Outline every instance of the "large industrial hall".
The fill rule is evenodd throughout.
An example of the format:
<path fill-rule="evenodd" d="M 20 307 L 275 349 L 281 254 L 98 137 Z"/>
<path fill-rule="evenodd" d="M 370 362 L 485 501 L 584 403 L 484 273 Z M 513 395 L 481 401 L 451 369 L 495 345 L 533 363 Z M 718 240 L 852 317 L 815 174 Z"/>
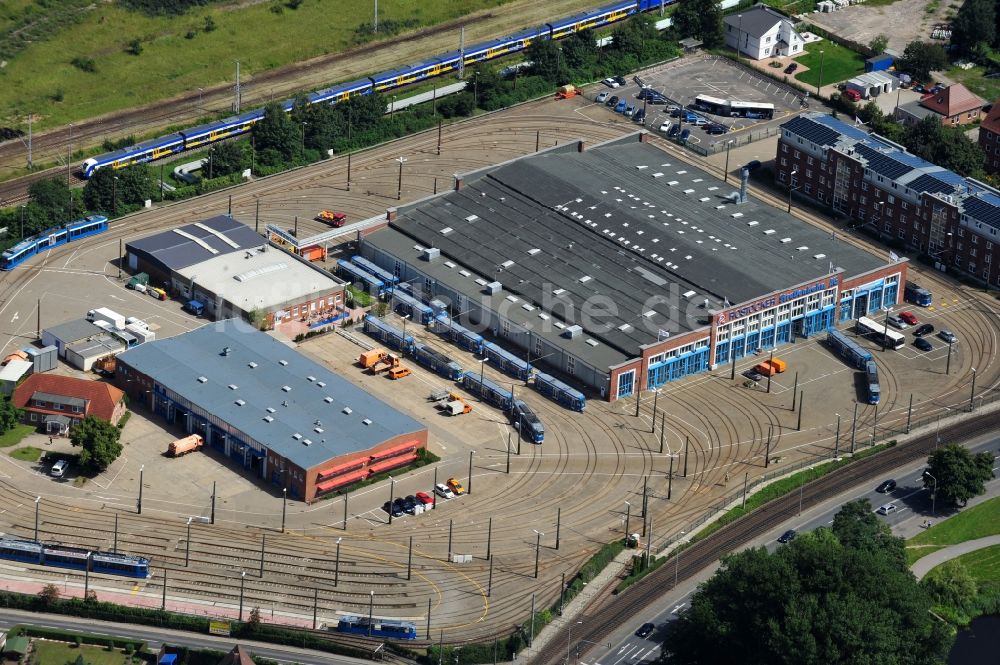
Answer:
<path fill-rule="evenodd" d="M 231 319 L 206 325 L 176 337 L 143 344 L 118 356 L 115 381 L 134 401 L 147 404 L 157 414 L 184 432 L 201 434 L 208 445 L 231 458 L 258 477 L 286 489 L 290 497 L 308 501 L 378 473 L 410 463 L 427 444 L 427 429 L 423 425 L 278 341 L 243 322 Z"/>
<path fill-rule="evenodd" d="M 427 302 L 435 298 L 448 304 L 456 321 L 492 336 L 501 344 L 613 401 L 748 354 L 821 332 L 850 317 L 896 303 L 906 280 L 906 260 L 886 261 L 784 212 L 740 194 L 740 182 L 726 184 L 714 175 L 674 159 L 638 134 L 590 147 L 579 141 L 457 177 L 455 190 L 387 212 L 388 226 L 362 238 L 362 255 L 395 274 Z"/>

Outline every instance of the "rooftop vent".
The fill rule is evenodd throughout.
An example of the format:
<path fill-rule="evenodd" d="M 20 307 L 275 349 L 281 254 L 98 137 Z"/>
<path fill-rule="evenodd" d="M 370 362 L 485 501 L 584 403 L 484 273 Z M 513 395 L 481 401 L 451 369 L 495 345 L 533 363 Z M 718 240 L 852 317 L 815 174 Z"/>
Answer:
<path fill-rule="evenodd" d="M 373 421 L 367 418 L 366 418 L 361 422 L 365 425 L 371 425 Z"/>
<path fill-rule="evenodd" d="M 315 427 L 314 430 L 317 433 L 323 433 L 324 431 L 323 429 L 319 427 Z"/>
<path fill-rule="evenodd" d="M 427 248 L 423 251 L 422 256 L 423 259 L 429 262 L 435 261 L 440 258 L 440 249 L 432 247 L 431 248 Z"/>
<path fill-rule="evenodd" d="M 258 366 L 256 362 L 255 362 L 252 361 L 248 363 L 248 366 L 251 368 L 255 368 Z"/>
<path fill-rule="evenodd" d="M 284 386 L 282 386 L 282 391 L 286 392 L 290 392 L 291 391 L 291 387 L 286 385 Z"/>
<path fill-rule="evenodd" d="M 309 382 L 314 382 L 316 381 L 316 377 L 310 375 L 310 376 L 306 377 Z"/>
<path fill-rule="evenodd" d="M 342 413 L 349 415 L 353 412 L 351 408 L 346 406 L 342 409 Z"/>
<path fill-rule="evenodd" d="M 489 283 L 485 285 L 485 290 L 487 294 L 494 295 L 498 294 L 502 288 L 502 284 L 498 281 L 494 281 Z"/>
<path fill-rule="evenodd" d="M 264 417 L 263 420 L 268 423 L 273 422 L 274 418 L 272 416 L 268 415 Z"/>
<path fill-rule="evenodd" d="M 231 347 L 227 346 L 222 349 L 221 354 L 221 355 L 226 356 L 230 355 L 231 351 Z"/>
<path fill-rule="evenodd" d="M 689 300 L 697 294 L 694 290 L 689 290 L 682 294 L 684 298 Z"/>
<path fill-rule="evenodd" d="M 578 325 L 573 325 L 565 328 L 562 334 L 568 338 L 573 339 L 579 336 L 582 332 L 582 327 Z"/>
<path fill-rule="evenodd" d="M 280 365 L 285 366 L 289 365 L 288 364 L 288 361 L 282 359 L 278 361 Z"/>
<path fill-rule="evenodd" d="M 329 404 L 334 402 L 333 398 L 329 396 L 325 396 L 323 401 Z"/>
<path fill-rule="evenodd" d="M 326 383 L 322 381 L 318 381 L 317 384 L 317 386 L 321 387 L 325 387 L 326 385 Z"/>
<path fill-rule="evenodd" d="M 228 387 L 231 390 L 237 390 L 238 388 L 238 386 L 234 384 L 229 384 Z"/>
<path fill-rule="evenodd" d="M 236 401 L 235 399 L 235 404 L 239 406 L 243 406 L 246 404 L 245 400 L 241 399 L 237 399 Z"/>
<path fill-rule="evenodd" d="M 789 237 L 785 237 L 780 240 L 781 243 L 784 244 L 791 242 L 791 238 Z"/>
<path fill-rule="evenodd" d="M 205 384 L 208 380 L 207 378 L 203 376 L 200 376 L 197 378 L 198 382 Z"/>
<path fill-rule="evenodd" d="M 267 407 L 266 410 L 269 413 L 274 413 L 275 411 L 276 410 L 272 407 Z"/>
<path fill-rule="evenodd" d="M 307 439 L 303 439 L 302 442 L 304 445 L 309 446 L 313 443 L 312 442 L 310 439 L 306 438 Z"/>
<path fill-rule="evenodd" d="M 293 434 L 292 437 L 297 440 L 301 440 L 302 439 L 302 435 L 301 434 L 296 432 L 296 433 Z"/>

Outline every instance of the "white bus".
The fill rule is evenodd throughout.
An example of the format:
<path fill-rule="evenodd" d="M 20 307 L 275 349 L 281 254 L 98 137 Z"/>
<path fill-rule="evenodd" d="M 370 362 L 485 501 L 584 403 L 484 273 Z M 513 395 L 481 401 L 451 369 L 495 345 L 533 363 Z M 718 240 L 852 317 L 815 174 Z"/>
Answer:
<path fill-rule="evenodd" d="M 729 115 L 732 117 L 743 117 L 753 119 L 772 119 L 774 115 L 774 105 L 769 103 L 734 101 L 729 102 Z"/>
<path fill-rule="evenodd" d="M 730 102 L 726 100 L 720 99 L 705 95 L 698 95 L 694 101 L 694 106 L 700 110 L 717 115 L 729 115 Z"/>
<path fill-rule="evenodd" d="M 877 322 L 866 317 L 860 317 L 857 322 L 857 332 L 871 339 L 884 348 L 899 349 L 905 345 L 905 337 L 901 334 L 893 330 L 888 328 L 886 324 Z"/>

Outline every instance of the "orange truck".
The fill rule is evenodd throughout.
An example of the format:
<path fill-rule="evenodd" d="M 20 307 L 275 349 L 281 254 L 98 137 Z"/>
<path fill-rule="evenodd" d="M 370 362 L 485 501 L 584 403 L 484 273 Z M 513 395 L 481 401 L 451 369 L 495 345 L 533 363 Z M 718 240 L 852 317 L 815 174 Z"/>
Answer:
<path fill-rule="evenodd" d="M 393 380 L 400 379 L 410 375 L 412 373 L 409 368 L 401 365 L 397 365 L 390 369 L 388 373 L 388 377 Z"/>
<path fill-rule="evenodd" d="M 317 215 L 317 219 L 328 224 L 333 227 L 339 228 L 345 225 L 347 216 L 344 212 L 324 210 Z"/>
<path fill-rule="evenodd" d="M 362 368 L 367 369 L 372 367 L 384 359 L 389 354 L 384 349 L 376 348 L 371 350 L 361 353 L 358 360 L 358 363 Z"/>
<path fill-rule="evenodd" d="M 567 84 L 559 87 L 556 96 L 557 99 L 566 99 L 574 97 L 580 94 L 579 90 L 576 89 L 575 86 Z"/>
<path fill-rule="evenodd" d="M 387 353 L 372 365 L 369 369 L 372 374 L 379 374 L 388 370 L 393 370 L 401 367 L 401 359 L 398 355 Z"/>
<path fill-rule="evenodd" d="M 171 457 L 178 457 L 187 453 L 195 451 L 201 448 L 204 444 L 204 440 L 202 436 L 197 434 L 193 434 L 186 437 L 176 440 L 170 444 L 167 453 Z"/>
<path fill-rule="evenodd" d="M 784 361 L 778 358 L 772 358 L 774 359 L 764 361 L 758 364 L 754 367 L 754 371 L 764 376 L 772 376 L 786 371 L 787 365 Z"/>

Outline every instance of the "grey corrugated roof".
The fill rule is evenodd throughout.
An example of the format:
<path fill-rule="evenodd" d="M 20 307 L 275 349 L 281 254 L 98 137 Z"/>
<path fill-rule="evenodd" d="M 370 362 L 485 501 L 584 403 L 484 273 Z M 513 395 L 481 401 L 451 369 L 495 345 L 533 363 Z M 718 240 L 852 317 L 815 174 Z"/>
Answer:
<path fill-rule="evenodd" d="M 85 358 L 97 356 L 101 356 L 120 351 L 126 349 L 126 344 L 120 339 L 110 334 L 102 331 L 103 333 L 94 337 L 66 345 L 66 351 L 71 351 Z"/>
<path fill-rule="evenodd" d="M 437 247 L 448 260 L 474 273 L 466 278 L 456 270 L 443 273 L 440 281 L 479 293 L 476 277 L 493 281 L 496 268 L 511 260 L 498 277 L 504 288 L 534 306 L 554 310 L 562 319 L 560 299 L 570 301 L 572 312 L 581 313 L 584 302 L 596 295 L 607 297 L 619 310 L 612 323 L 602 316 L 600 329 L 577 315 L 587 334 L 633 357 L 641 345 L 657 342 L 660 327 L 675 335 L 704 326 L 705 309 L 680 317 L 675 308 L 690 311 L 683 293 L 694 292 L 689 302 L 700 306 L 708 298 L 710 309 L 722 309 L 726 300 L 733 305 L 827 276 L 831 263 L 852 276 L 884 265 L 878 258 L 753 198 L 739 206 L 726 199 L 736 186 L 722 184 L 716 176 L 674 159 L 656 147 L 634 141 L 590 149 L 584 152 L 555 152 L 519 160 L 495 169 L 457 191 L 403 210 L 389 226 L 425 247 Z M 674 292 L 673 301 L 650 303 L 649 298 Z M 365 239 L 377 245 L 389 236 L 379 232 Z M 658 313 L 650 320 L 643 316 L 650 311 Z M 661 322 L 666 318 L 676 325 L 671 328 Z M 391 241 L 397 251 L 402 243 Z"/>
<path fill-rule="evenodd" d="M 79 398 L 48 393 L 40 391 L 35 391 L 32 395 L 32 400 L 39 400 L 47 402 L 63 404 L 71 406 L 84 407 L 86 404 L 86 400 Z"/>
<path fill-rule="evenodd" d="M 773 28 L 775 24 L 781 21 L 793 22 L 791 19 L 767 6 L 759 5 L 738 13 L 728 14 L 724 19 L 726 23 L 739 30 L 741 34 L 746 34 L 752 37 L 759 38 Z"/>
<path fill-rule="evenodd" d="M 251 228 L 226 215 L 220 215 L 203 221 L 179 227 L 180 231 L 199 239 L 215 251 L 214 253 L 206 249 L 196 242 L 178 233 L 173 229 L 137 240 L 126 243 L 127 250 L 144 253 L 158 261 L 168 270 L 178 270 L 216 256 L 244 250 L 265 244 L 265 240 Z M 212 233 L 196 225 L 200 224 L 222 234 L 238 246 L 233 247 Z"/>
<path fill-rule="evenodd" d="M 66 345 L 73 343 L 104 332 L 102 328 L 85 319 L 77 319 L 47 328 L 43 331 L 52 335 Z"/>
<path fill-rule="evenodd" d="M 304 469 L 308 469 L 345 454 L 369 449 L 393 437 L 426 430 L 421 424 L 273 338 L 238 320 L 224 320 L 172 338 L 145 343 L 118 356 L 120 362 L 152 377 L 156 382 L 210 413 Z M 223 349 L 229 347 L 229 355 L 223 355 Z"/>

